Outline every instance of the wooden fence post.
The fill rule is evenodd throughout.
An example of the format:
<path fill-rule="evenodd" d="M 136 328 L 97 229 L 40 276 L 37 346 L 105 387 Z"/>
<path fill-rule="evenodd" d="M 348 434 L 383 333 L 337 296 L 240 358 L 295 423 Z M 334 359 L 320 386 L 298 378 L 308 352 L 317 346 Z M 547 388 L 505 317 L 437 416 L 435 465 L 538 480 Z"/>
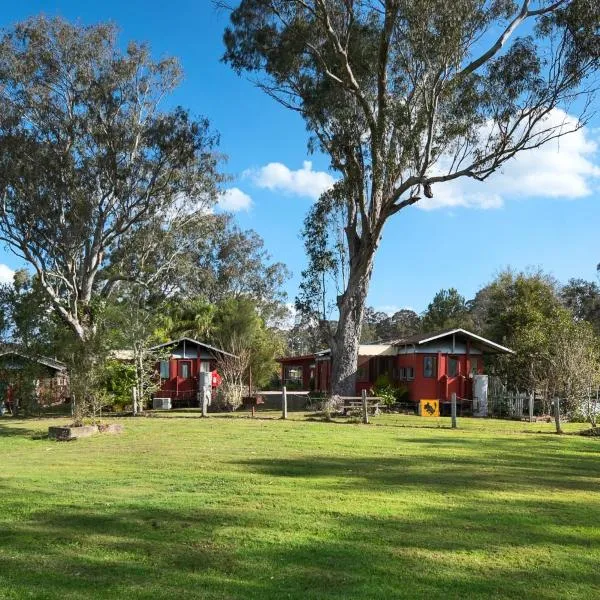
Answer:
<path fill-rule="evenodd" d="M 137 414 L 138 403 L 137 402 L 137 388 L 134 386 L 132 389 L 132 407 L 133 415 L 136 416 Z"/>
<path fill-rule="evenodd" d="M 530 393 L 529 398 L 529 422 L 534 422 L 534 407 L 535 395 L 534 393 Z"/>
<path fill-rule="evenodd" d="M 456 393 L 452 393 L 451 398 L 451 416 L 452 428 L 457 428 L 457 408 L 456 404 L 457 398 Z"/>
<path fill-rule="evenodd" d="M 367 393 L 365 389 L 363 389 L 362 392 L 362 410 L 363 416 L 362 414 L 363 419 L 362 419 L 364 424 L 368 424 L 369 422 L 368 416 L 367 397 Z"/>
<path fill-rule="evenodd" d="M 288 416 L 287 397 L 287 390 L 286 386 L 282 386 L 282 419 L 286 420 Z"/>
<path fill-rule="evenodd" d="M 208 416 L 207 412 L 208 402 L 208 398 L 207 391 L 205 388 L 201 388 L 202 412 L 202 417 L 205 418 Z"/>

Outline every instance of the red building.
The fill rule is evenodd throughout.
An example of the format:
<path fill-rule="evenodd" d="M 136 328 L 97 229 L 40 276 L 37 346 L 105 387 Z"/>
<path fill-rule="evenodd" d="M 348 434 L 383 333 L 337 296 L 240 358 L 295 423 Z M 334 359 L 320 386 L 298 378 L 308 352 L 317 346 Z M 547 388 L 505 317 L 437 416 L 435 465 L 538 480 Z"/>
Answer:
<path fill-rule="evenodd" d="M 234 356 L 225 351 L 187 337 L 183 337 L 151 348 L 156 353 L 165 355 L 157 363 L 157 370 L 160 375 L 160 390 L 154 393 L 154 398 L 169 398 L 173 408 L 178 407 L 196 406 L 198 401 L 199 381 L 199 372 L 215 372 L 218 358 L 223 355 Z M 218 376 L 213 378 L 213 388 L 217 385 Z"/>
<path fill-rule="evenodd" d="M 492 341 L 462 329 L 457 328 L 431 334 L 419 334 L 382 344 L 364 344 L 360 346 L 356 379 L 356 394 L 360 395 L 363 389 L 371 389 L 379 376 L 384 375 L 396 386 L 406 386 L 408 399 L 416 403 L 421 399 L 437 399 L 444 403 L 451 398 L 452 393 L 456 393 L 459 399 L 473 400 L 473 376 L 485 374 L 485 358 L 491 354 L 505 354 L 513 351 Z M 297 357 L 280 358 L 282 384 L 297 389 L 329 392 L 331 384 L 331 367 L 330 350 L 325 350 L 314 354 Z"/>

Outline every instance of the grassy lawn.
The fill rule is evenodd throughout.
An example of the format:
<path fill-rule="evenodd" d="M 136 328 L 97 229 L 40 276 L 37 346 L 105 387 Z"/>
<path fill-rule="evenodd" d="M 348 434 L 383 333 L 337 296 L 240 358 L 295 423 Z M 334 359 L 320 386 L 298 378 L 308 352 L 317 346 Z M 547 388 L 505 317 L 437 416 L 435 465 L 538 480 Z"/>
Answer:
<path fill-rule="evenodd" d="M 65 420 L 0 420 L 0 598 L 170 598 L 255 598 L 259 599 L 312 598 L 519 598 L 600 598 L 600 439 L 552 435 L 552 424 L 460 419 L 460 430 L 448 429 L 449 419 L 428 420 L 404 416 L 380 416 L 369 426 L 308 421 L 299 413 L 286 423 L 264 412 L 261 419 L 213 417 L 202 421 L 193 411 L 164 418 L 119 419 L 127 430 L 119 436 L 102 435 L 69 443 L 50 442 L 41 435 L 50 424 Z M 578 430 L 584 425 L 569 425 L 566 430 Z"/>

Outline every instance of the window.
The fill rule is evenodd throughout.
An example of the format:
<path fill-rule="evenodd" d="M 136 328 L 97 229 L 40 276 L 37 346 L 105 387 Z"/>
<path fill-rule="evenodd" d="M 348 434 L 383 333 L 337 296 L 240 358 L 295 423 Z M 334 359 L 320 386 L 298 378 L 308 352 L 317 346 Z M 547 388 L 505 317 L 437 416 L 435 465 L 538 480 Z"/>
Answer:
<path fill-rule="evenodd" d="M 284 380 L 283 384 L 289 387 L 292 387 L 296 389 L 301 389 L 303 385 L 303 367 L 300 365 L 293 365 L 285 367 Z"/>
<path fill-rule="evenodd" d="M 414 378 L 414 367 L 406 367 L 406 379 L 409 380 L 413 380 Z"/>
<path fill-rule="evenodd" d="M 188 361 L 183 361 L 179 363 L 180 377 L 185 379 L 189 379 L 191 374 L 191 363 Z"/>
<path fill-rule="evenodd" d="M 437 357 L 425 356 L 424 359 L 424 370 L 423 368 L 424 377 L 428 378 L 432 378 L 437 377 Z"/>
<path fill-rule="evenodd" d="M 471 370 L 471 374 L 473 375 L 477 375 L 478 373 L 478 359 L 476 358 L 471 357 L 470 362 Z"/>
<path fill-rule="evenodd" d="M 357 381 L 363 382 L 368 381 L 368 363 L 363 364 L 357 367 Z"/>
<path fill-rule="evenodd" d="M 405 380 L 406 378 L 406 369 L 405 367 L 401 367 L 400 369 L 399 367 L 399 379 L 401 380 Z"/>
<path fill-rule="evenodd" d="M 459 362 L 457 358 L 448 357 L 448 376 L 450 377 L 454 377 L 458 376 L 459 372 Z"/>
<path fill-rule="evenodd" d="M 162 360 L 164 361 L 160 361 L 160 378 L 163 379 L 169 379 L 169 361 L 167 360 Z"/>

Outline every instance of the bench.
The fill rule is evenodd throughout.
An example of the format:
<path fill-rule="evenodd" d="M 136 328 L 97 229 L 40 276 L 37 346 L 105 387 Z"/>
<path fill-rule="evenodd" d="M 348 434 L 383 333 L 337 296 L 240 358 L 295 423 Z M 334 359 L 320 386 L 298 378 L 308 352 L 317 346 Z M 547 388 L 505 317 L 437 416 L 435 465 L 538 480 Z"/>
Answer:
<path fill-rule="evenodd" d="M 356 401 L 346 401 L 342 409 L 342 414 L 345 416 L 352 412 L 358 412 L 362 411 L 362 401 Z M 367 409 L 370 415 L 375 416 L 380 415 L 379 401 L 374 403 L 367 403 Z"/>

